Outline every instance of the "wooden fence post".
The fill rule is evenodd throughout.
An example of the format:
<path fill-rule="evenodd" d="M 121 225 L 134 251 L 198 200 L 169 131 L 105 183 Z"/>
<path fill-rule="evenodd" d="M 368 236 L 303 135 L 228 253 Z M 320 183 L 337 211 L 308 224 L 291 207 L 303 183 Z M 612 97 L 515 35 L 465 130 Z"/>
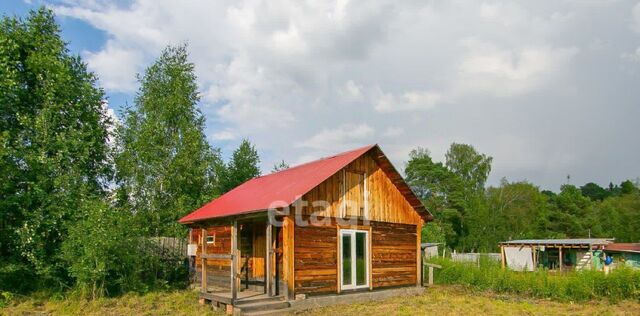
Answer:
<path fill-rule="evenodd" d="M 505 269 L 506 267 L 506 257 L 505 253 L 504 246 L 501 245 L 500 247 L 501 251 L 501 263 L 502 269 Z"/>

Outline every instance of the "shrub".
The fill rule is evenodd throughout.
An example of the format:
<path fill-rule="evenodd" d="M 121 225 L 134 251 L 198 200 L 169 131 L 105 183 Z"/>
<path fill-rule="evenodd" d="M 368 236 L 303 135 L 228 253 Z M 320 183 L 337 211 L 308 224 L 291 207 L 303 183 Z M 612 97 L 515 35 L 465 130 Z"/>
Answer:
<path fill-rule="evenodd" d="M 79 218 L 69 229 L 69 234 L 62 247 L 62 254 L 69 267 L 69 274 L 76 280 L 76 288 L 82 296 L 88 296 L 95 298 L 104 295 L 135 289 L 139 287 L 136 276 L 136 269 L 138 269 L 140 260 L 135 250 L 136 242 L 127 217 L 99 200 L 92 203 L 87 203 Z"/>
<path fill-rule="evenodd" d="M 541 269 L 534 272 L 519 272 L 501 268 L 500 263 L 488 261 L 481 261 L 479 266 L 474 263 L 459 263 L 440 258 L 432 261 L 444 267 L 436 270 L 435 282 L 441 284 L 461 284 L 480 291 L 490 290 L 499 293 L 506 293 L 522 295 L 539 298 L 547 298 L 564 301 L 584 301 L 603 297 L 611 300 L 634 299 L 640 300 L 640 271 L 624 267 L 613 270 L 609 275 L 596 271 L 582 271 L 559 273 Z"/>
<path fill-rule="evenodd" d="M 183 287 L 187 285 L 188 271 L 179 257 L 166 258 L 158 248 L 158 244 L 148 238 L 140 237 L 141 233 L 132 223 L 131 214 L 108 205 L 100 201 L 93 201 L 80 210 L 80 215 L 77 221 L 69 227 L 69 234 L 62 246 L 62 256 L 68 266 L 69 275 L 75 280 L 75 291 L 82 297 L 96 298 L 106 295 L 115 295 L 131 291 L 142 292 L 157 288 Z"/>

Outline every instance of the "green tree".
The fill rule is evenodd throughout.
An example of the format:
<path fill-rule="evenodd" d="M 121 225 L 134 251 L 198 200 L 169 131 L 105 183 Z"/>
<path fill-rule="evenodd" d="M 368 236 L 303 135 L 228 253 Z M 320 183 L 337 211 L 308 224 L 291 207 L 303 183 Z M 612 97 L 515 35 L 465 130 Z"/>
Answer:
<path fill-rule="evenodd" d="M 274 166 L 272 170 L 272 172 L 277 172 L 288 169 L 290 168 L 289 164 L 288 164 L 283 160 L 282 160 L 276 164 L 274 164 Z"/>
<path fill-rule="evenodd" d="M 590 198 L 593 201 L 599 200 L 601 201 L 608 197 L 610 194 L 610 192 L 596 184 L 592 182 L 590 182 L 580 187 L 581 193 L 582 191 L 583 196 Z"/>
<path fill-rule="evenodd" d="M 486 209 L 479 208 L 480 212 L 473 212 L 469 219 L 470 231 L 469 236 L 471 245 L 475 243 L 475 249 L 490 251 L 496 250 L 500 241 L 515 239 L 538 238 L 544 237 L 546 226 L 547 197 L 539 191 L 537 187 L 527 181 L 517 182 L 509 182 L 503 178 L 499 187 L 489 187 L 486 192 Z"/>
<path fill-rule="evenodd" d="M 228 163 L 225 169 L 223 178 L 222 189 L 223 192 L 227 192 L 241 184 L 255 177 L 260 176 L 261 172 L 259 166 L 260 161 L 259 156 L 254 146 L 246 139 L 244 139 L 239 146 L 233 153 L 231 159 Z"/>
<path fill-rule="evenodd" d="M 473 146 L 466 144 L 462 144 L 452 143 L 449 150 L 445 155 L 445 164 L 450 171 L 458 175 L 469 189 L 479 192 L 483 191 L 487 179 L 491 170 L 492 157 L 477 152 Z"/>
<path fill-rule="evenodd" d="M 603 237 L 615 237 L 617 242 L 636 242 L 640 240 L 640 193 L 635 193 L 627 194 L 617 197 L 606 198 L 603 202 L 594 205 L 594 212 L 596 215 L 596 220 L 601 229 L 600 235 Z"/>
<path fill-rule="evenodd" d="M 459 240 L 464 234 L 463 216 L 464 206 L 464 192 L 462 182 L 458 176 L 447 169 L 442 163 L 433 161 L 428 150 L 424 148 L 418 148 L 410 151 L 409 158 L 410 158 L 405 167 L 406 180 L 425 205 L 434 215 L 439 224 L 439 228 L 443 231 L 448 246 L 454 248 L 458 246 Z"/>
<path fill-rule="evenodd" d="M 561 192 L 553 199 L 554 205 L 549 214 L 549 220 L 550 230 L 558 233 L 559 237 L 563 237 L 578 238 L 588 236 L 590 229 L 593 235 L 597 235 L 598 231 L 598 224 L 594 217 L 591 200 L 583 196 L 580 190 L 573 185 L 567 184 L 561 186 Z"/>
<path fill-rule="evenodd" d="M 20 278 L 20 284 L 10 284 L 0 281 L 0 287 L 17 287 L 45 283 L 61 286 L 67 282 L 66 270 L 58 255 L 61 244 L 66 237 L 68 225 L 76 220 L 78 210 L 94 198 L 102 198 L 110 173 L 107 144 L 109 120 L 105 110 L 103 91 L 96 86 L 96 79 L 79 57 L 71 55 L 60 35 L 60 30 L 50 10 L 43 8 L 30 12 L 27 18 L 3 17 L 0 25 L 0 224 L 0 280 L 5 267 L 25 265 L 29 267 Z M 37 282 L 28 281 L 32 271 L 38 275 Z"/>
<path fill-rule="evenodd" d="M 436 220 L 431 222 L 430 222 L 423 226 L 421 234 L 421 241 L 424 242 L 441 243 L 446 244 L 446 236 L 442 221 Z"/>
<path fill-rule="evenodd" d="M 118 129 L 118 152 L 115 160 L 119 187 L 118 196 L 121 206 L 129 208 L 146 236 L 171 236 L 183 234 L 184 230 L 176 221 L 215 196 L 218 185 L 218 176 L 216 171 L 221 162 L 219 152 L 210 146 L 203 132 L 205 120 L 197 106 L 199 99 L 193 63 L 189 62 L 187 49 L 185 45 L 166 47 L 158 59 L 139 77 L 140 87 L 135 99 L 135 106 L 124 111 L 124 124 Z"/>
<path fill-rule="evenodd" d="M 623 181 L 620 186 L 621 192 L 623 194 L 630 194 L 636 192 L 637 192 L 638 189 L 635 186 L 630 180 L 625 180 L 627 181 Z"/>

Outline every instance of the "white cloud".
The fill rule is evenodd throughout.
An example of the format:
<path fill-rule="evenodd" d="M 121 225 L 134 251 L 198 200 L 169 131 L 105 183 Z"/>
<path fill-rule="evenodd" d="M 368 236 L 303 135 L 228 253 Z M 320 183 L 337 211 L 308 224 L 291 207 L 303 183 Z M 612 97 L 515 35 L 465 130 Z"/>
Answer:
<path fill-rule="evenodd" d="M 382 135 L 385 137 L 392 138 L 396 138 L 394 137 L 400 136 L 404 134 L 404 129 L 400 127 L 396 127 L 394 126 L 386 128 Z"/>
<path fill-rule="evenodd" d="M 590 157 L 591 164 L 578 171 L 597 180 L 610 175 L 640 174 L 636 161 L 640 160 L 640 150 L 630 148 L 628 136 L 640 134 L 640 126 L 633 121 L 640 92 L 633 89 L 637 77 L 610 64 L 636 43 L 640 25 L 640 4 L 608 5 L 600 1 L 518 2 L 500 0 L 480 2 L 457 0 L 442 2 L 420 1 L 294 1 L 231 0 L 211 1 L 135 0 L 115 3 L 105 0 L 64 0 L 54 7 L 60 17 L 79 19 L 104 32 L 107 40 L 101 48 L 81 53 L 91 69 L 97 73 L 106 92 L 123 91 L 130 94 L 136 89 L 135 72 L 142 72 L 167 44 L 189 43 L 190 58 L 195 64 L 209 139 L 224 150 L 235 147 L 240 139 L 249 138 L 261 151 L 265 171 L 284 156 L 288 162 L 307 160 L 370 143 L 379 143 L 399 167 L 411 147 L 424 146 L 441 156 L 452 141 L 469 142 L 495 156 L 494 174 L 518 177 L 527 171 L 529 180 L 555 184 L 557 180 L 542 175 L 578 173 L 567 168 L 584 165 L 555 152 L 571 150 L 571 157 Z M 525 150 L 513 154 L 509 147 L 520 141 Z M 638 52 L 628 52 L 623 58 L 636 61 Z M 513 135 L 513 139 L 496 140 L 496 135 Z M 616 157 L 622 157 L 631 163 L 620 163 Z M 620 95 L 623 86 L 628 92 Z"/>
<path fill-rule="evenodd" d="M 339 94 L 348 101 L 359 101 L 363 99 L 363 91 L 362 93 L 363 86 L 355 83 L 353 80 L 348 80 L 343 87 L 339 88 L 338 91 Z"/>
<path fill-rule="evenodd" d="M 371 138 L 375 133 L 374 129 L 365 123 L 359 124 L 345 124 L 336 128 L 324 129 L 318 133 L 298 143 L 297 147 L 307 148 L 329 153 L 332 151 L 347 149 L 365 144 L 365 141 Z"/>
<path fill-rule="evenodd" d="M 138 51 L 125 49 L 112 42 L 108 42 L 104 50 L 94 53 L 87 51 L 83 52 L 83 56 L 87 62 L 90 70 L 100 74 L 99 80 L 104 88 L 112 91 L 125 92 L 131 92 L 135 90 L 136 86 L 136 75 L 143 60 L 142 56 Z"/>
<path fill-rule="evenodd" d="M 628 61 L 636 63 L 640 63 L 640 47 L 638 47 L 634 52 L 628 53 L 622 53 L 621 56 L 623 59 Z"/>
<path fill-rule="evenodd" d="M 436 92 L 426 91 L 412 91 L 406 92 L 399 96 L 394 95 L 390 93 L 385 93 L 379 90 L 378 97 L 373 101 L 375 110 L 379 112 L 413 111 L 416 110 L 426 110 L 431 109 L 437 105 L 442 99 L 442 95 Z"/>
<path fill-rule="evenodd" d="M 230 130 L 227 129 L 211 134 L 210 139 L 214 141 L 227 141 L 236 139 L 236 135 Z"/>
<path fill-rule="evenodd" d="M 511 96 L 529 92 L 536 89 L 553 77 L 555 73 L 559 72 L 578 51 L 576 47 L 564 48 L 555 48 L 548 46 L 534 46 L 512 49 L 503 49 L 492 44 L 474 39 L 464 39 L 461 45 L 467 50 L 458 67 L 458 81 L 456 89 L 458 93 L 478 92 L 498 96 Z"/>
<path fill-rule="evenodd" d="M 640 2 L 639 2 L 633 7 L 632 11 L 633 23 L 632 27 L 635 31 L 640 33 Z"/>

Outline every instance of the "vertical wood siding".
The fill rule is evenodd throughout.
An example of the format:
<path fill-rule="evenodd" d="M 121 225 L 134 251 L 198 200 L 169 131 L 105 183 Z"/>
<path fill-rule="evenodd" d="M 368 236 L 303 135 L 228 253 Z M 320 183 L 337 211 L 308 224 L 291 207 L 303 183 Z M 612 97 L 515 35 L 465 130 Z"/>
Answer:
<path fill-rule="evenodd" d="M 344 195 L 348 199 L 359 199 L 360 195 L 367 195 L 368 219 L 373 221 L 416 224 L 422 221 L 420 217 L 406 200 L 402 194 L 392 182 L 386 174 L 367 153 L 344 168 L 345 172 L 340 171 L 320 184 L 302 197 L 302 201 L 308 201 L 308 206 L 303 207 L 303 214 L 310 215 L 315 212 L 316 216 L 337 217 L 344 217 L 343 200 Z M 364 187 L 357 187 L 357 189 L 349 190 L 354 187 L 353 182 L 357 182 L 356 175 L 366 173 L 366 186 L 368 192 L 364 193 Z M 313 207 L 312 202 L 327 201 L 326 207 L 320 206 Z M 355 215 L 356 211 L 349 210 L 347 215 Z M 347 176 L 348 183 L 342 183 Z M 350 205 L 358 205 L 356 202 Z"/>

